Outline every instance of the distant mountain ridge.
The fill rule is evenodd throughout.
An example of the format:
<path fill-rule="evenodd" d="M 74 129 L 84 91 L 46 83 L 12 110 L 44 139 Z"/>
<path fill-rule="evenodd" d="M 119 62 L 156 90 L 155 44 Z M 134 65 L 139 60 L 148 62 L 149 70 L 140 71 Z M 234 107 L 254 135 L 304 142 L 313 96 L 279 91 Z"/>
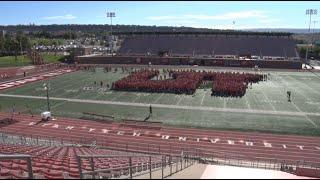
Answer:
<path fill-rule="evenodd" d="M 0 25 L 0 31 L 4 30 L 5 31 L 13 32 L 22 31 L 32 32 L 43 31 L 53 32 L 70 31 L 78 31 L 91 33 L 94 32 L 104 32 L 110 30 L 110 25 L 106 24 L 105 25 L 101 24 L 69 24 L 59 25 L 55 24 L 49 25 L 35 25 L 29 24 L 31 25 Z M 201 32 L 205 32 L 220 31 L 217 29 L 199 28 L 187 27 L 181 26 L 183 27 L 163 26 L 155 26 L 133 25 L 113 25 L 113 30 L 118 32 L 125 31 L 130 32 L 130 31 L 134 32 L 149 31 L 156 31 L 160 32 L 169 31 L 186 31 Z M 309 33 L 307 28 L 303 29 L 296 28 L 258 28 L 254 29 L 246 29 L 234 30 L 239 31 L 272 32 L 287 32 L 291 33 L 300 34 Z M 315 29 L 315 32 L 319 33 L 320 29 Z M 229 29 L 228 31 L 234 31 Z M 311 29 L 310 34 L 313 30 Z"/>
<path fill-rule="evenodd" d="M 309 29 L 305 28 L 307 29 L 300 28 L 302 29 L 298 28 L 258 28 L 256 29 L 244 29 L 247 31 L 264 32 L 286 32 L 298 34 L 308 34 L 313 32 L 314 31 L 315 33 L 319 33 L 320 31 L 320 29 L 314 29 L 314 30 L 311 28 L 309 33 Z"/>

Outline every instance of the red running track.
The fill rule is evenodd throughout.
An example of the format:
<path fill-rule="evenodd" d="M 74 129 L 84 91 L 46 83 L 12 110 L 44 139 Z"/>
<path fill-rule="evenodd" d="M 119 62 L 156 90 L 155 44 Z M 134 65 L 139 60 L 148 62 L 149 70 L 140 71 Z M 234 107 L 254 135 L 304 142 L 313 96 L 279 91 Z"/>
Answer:
<path fill-rule="evenodd" d="M 22 78 L 17 80 L 14 80 L 7 82 L 0 83 L 0 90 L 3 90 L 20 86 L 30 83 L 31 83 L 46 79 L 60 75 L 67 73 L 69 73 L 74 71 L 76 70 L 71 69 L 63 68 L 65 69 L 60 69 L 46 72 L 46 73 L 34 75 L 29 77 Z"/>
<path fill-rule="evenodd" d="M 123 126 L 119 123 L 104 123 L 87 120 L 59 117 L 55 120 L 46 123 L 34 124 L 40 121 L 40 116 L 20 115 L 16 114 L 13 118 L 19 121 L 14 124 L 8 125 L 0 128 L 0 132 L 4 132 L 18 135 L 56 138 L 59 140 L 87 143 L 91 143 L 94 139 L 97 144 L 120 150 L 129 150 L 142 152 L 146 152 L 180 154 L 183 149 L 184 152 L 195 153 L 199 155 L 213 157 L 236 156 L 239 158 L 251 160 L 278 161 L 285 161 L 288 163 L 297 163 L 297 161 L 302 161 L 312 163 L 316 163 L 320 162 L 320 137 L 309 137 L 289 135 L 277 135 L 258 133 L 252 133 L 225 131 L 195 129 L 189 128 L 176 128 L 164 126 L 159 130 L 145 129 L 143 127 Z M 0 120 L 11 116 L 10 114 L 0 113 Z M 167 135 L 169 139 L 161 139 Z"/>

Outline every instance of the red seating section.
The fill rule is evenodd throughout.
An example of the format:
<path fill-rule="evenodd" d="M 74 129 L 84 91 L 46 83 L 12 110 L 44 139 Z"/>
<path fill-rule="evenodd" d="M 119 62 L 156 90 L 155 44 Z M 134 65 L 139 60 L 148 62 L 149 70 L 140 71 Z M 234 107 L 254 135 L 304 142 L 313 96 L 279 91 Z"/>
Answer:
<path fill-rule="evenodd" d="M 320 178 L 320 169 L 318 168 L 319 169 L 315 169 L 307 168 L 297 167 L 296 170 L 296 175 L 300 176 L 315 177 Z"/>
<path fill-rule="evenodd" d="M 34 146 L 12 145 L 8 145 L 0 144 L 0 154 L 28 154 L 32 155 L 32 165 L 34 175 L 39 177 L 43 177 L 48 179 L 67 178 L 79 178 L 78 163 L 77 165 L 76 155 L 129 155 L 126 152 L 114 151 L 103 149 L 96 149 L 85 147 L 74 147 L 70 146 L 64 147 L 54 147 Z M 0 176 L 8 178 L 24 178 L 28 177 L 27 164 L 26 160 L 0 160 Z M 101 168 L 105 168 L 120 167 L 125 165 L 128 166 L 129 162 L 128 158 L 122 157 L 124 158 L 95 158 L 94 163 L 95 169 Z M 136 157 L 132 159 L 132 165 L 145 164 L 149 162 L 149 157 Z M 91 170 L 91 167 L 87 159 L 82 159 L 83 170 Z M 161 158 L 155 156 L 151 158 L 153 162 L 158 162 Z M 115 172 L 110 172 L 110 176 L 115 174 Z"/>
<path fill-rule="evenodd" d="M 138 35 L 126 37 L 119 50 L 119 53 L 124 55 L 147 54 L 147 52 L 153 55 L 157 55 L 161 51 L 169 51 L 173 55 L 213 55 L 211 54 L 220 55 L 247 54 L 269 56 L 279 56 L 296 57 L 295 43 L 293 39 L 282 36 L 272 36 L 240 35 L 219 35 L 215 34 L 209 35 L 170 35 L 164 34 L 162 35 L 156 34 L 154 35 Z"/>

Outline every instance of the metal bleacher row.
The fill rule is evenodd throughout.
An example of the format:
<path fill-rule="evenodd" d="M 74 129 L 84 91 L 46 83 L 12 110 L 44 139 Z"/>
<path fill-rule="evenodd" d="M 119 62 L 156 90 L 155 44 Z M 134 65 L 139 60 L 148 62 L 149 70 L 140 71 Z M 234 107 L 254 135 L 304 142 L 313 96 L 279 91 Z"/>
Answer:
<path fill-rule="evenodd" d="M 155 55 L 160 51 L 168 51 L 172 54 L 187 55 L 210 55 L 214 54 L 227 55 L 250 54 L 260 56 L 269 56 L 292 57 L 297 57 L 294 40 L 292 38 L 280 36 L 279 37 L 259 36 L 251 36 L 241 35 L 237 36 L 215 35 L 203 35 L 199 36 L 191 35 L 139 35 L 135 36 L 130 36 L 125 38 L 119 50 L 119 54 L 144 54 L 148 53 Z"/>

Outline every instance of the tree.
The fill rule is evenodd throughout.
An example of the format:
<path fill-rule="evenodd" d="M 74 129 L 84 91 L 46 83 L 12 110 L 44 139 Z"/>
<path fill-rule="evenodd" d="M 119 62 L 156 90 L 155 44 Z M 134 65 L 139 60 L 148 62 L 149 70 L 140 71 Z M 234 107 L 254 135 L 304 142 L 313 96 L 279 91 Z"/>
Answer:
<path fill-rule="evenodd" d="M 90 44 L 90 45 L 94 47 L 95 43 L 95 39 L 91 39 Z"/>
<path fill-rule="evenodd" d="M 16 36 L 16 40 L 17 42 L 19 47 L 18 48 L 18 52 L 20 49 L 20 55 L 22 55 L 24 51 L 28 51 L 31 47 L 31 43 L 30 40 L 23 32 L 19 31 Z"/>
<path fill-rule="evenodd" d="M 65 39 L 76 39 L 77 37 L 77 35 L 74 31 L 70 31 L 65 33 L 61 36 Z"/>
<path fill-rule="evenodd" d="M 5 41 L 4 43 L 5 39 L 4 40 L 3 36 L 0 36 L 0 56 L 2 56 L 4 52 L 4 45 Z"/>
<path fill-rule="evenodd" d="M 74 62 L 75 50 L 74 48 L 70 48 L 72 49 L 68 50 L 69 54 L 70 55 L 66 56 L 67 63 L 73 63 Z"/>
<path fill-rule="evenodd" d="M 306 54 L 306 47 L 300 47 L 299 50 L 300 57 L 304 58 Z"/>
<path fill-rule="evenodd" d="M 19 60 L 17 59 L 19 47 L 19 43 L 17 39 L 13 39 L 13 43 L 12 47 L 14 52 L 15 60 L 15 61 Z"/>
<path fill-rule="evenodd" d="M 4 51 L 6 55 L 13 55 L 14 53 L 15 48 L 16 44 L 14 41 L 14 39 L 11 34 L 9 34 L 9 33 L 5 35 L 4 44 Z"/>
<path fill-rule="evenodd" d="M 107 43 L 103 40 L 100 40 L 100 44 L 98 45 L 103 46 L 107 45 L 105 44 Z"/>

